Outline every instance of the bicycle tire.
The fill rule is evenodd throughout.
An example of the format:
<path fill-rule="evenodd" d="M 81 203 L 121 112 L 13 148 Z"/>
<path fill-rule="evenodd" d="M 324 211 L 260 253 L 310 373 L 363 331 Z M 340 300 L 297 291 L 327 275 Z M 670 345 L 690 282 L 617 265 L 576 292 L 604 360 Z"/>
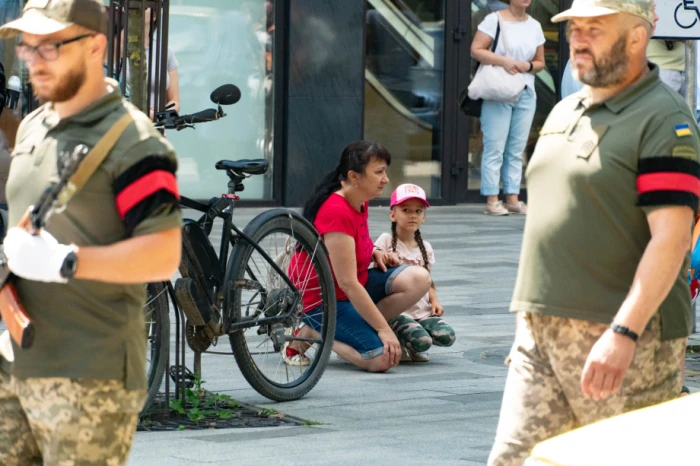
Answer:
<path fill-rule="evenodd" d="M 144 315 L 149 311 L 149 306 L 152 312 L 151 323 L 151 332 L 146 328 L 149 332 L 146 336 L 149 341 L 153 338 L 147 351 L 151 358 L 151 364 L 147 371 L 147 397 L 142 410 L 142 414 L 148 411 L 159 392 L 165 373 L 169 355 L 170 333 L 169 306 L 168 293 L 165 283 L 150 283 L 146 285 L 147 299 L 144 308 Z"/>
<path fill-rule="evenodd" d="M 313 263 L 319 277 L 319 283 L 323 291 L 322 296 L 324 308 L 323 315 L 325 329 L 321 328 L 323 343 L 313 367 L 303 375 L 299 382 L 291 386 L 274 383 L 262 374 L 249 351 L 243 331 L 235 331 L 228 335 L 236 362 L 245 379 L 260 394 L 274 401 L 292 401 L 305 396 L 318 382 L 326 369 L 333 344 L 335 331 L 336 305 L 334 282 L 326 249 L 317 233 L 309 223 L 295 212 L 283 209 L 275 209 L 258 214 L 242 231 L 258 244 L 268 234 L 280 231 L 291 233 L 296 240 L 308 247 L 320 242 Z M 240 301 L 240 292 L 231 285 L 234 281 L 244 276 L 246 264 L 254 249 L 247 241 L 241 240 L 234 246 L 227 268 L 225 282 L 227 290 L 235 290 L 225 292 L 224 309 L 232 309 L 234 323 L 240 317 L 241 310 Z"/>

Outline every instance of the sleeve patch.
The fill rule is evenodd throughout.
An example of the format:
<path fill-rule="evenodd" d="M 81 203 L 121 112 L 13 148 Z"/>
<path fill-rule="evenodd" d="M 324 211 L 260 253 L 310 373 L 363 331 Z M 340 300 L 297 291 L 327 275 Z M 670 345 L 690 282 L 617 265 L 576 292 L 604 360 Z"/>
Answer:
<path fill-rule="evenodd" d="M 674 157 L 680 157 L 689 159 L 693 160 L 697 160 L 697 152 L 696 148 L 690 145 L 685 144 L 681 144 L 673 147 L 671 155 Z"/>
<path fill-rule="evenodd" d="M 690 129 L 690 125 L 688 124 L 680 124 L 673 127 L 677 137 L 678 136 L 679 137 L 690 136 L 692 133 Z"/>

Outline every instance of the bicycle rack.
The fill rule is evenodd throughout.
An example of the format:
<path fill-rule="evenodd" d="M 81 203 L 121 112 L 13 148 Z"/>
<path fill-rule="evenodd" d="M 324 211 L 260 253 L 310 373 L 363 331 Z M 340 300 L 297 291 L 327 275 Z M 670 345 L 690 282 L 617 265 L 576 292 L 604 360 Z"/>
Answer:
<path fill-rule="evenodd" d="M 175 309 L 175 365 L 171 367 L 170 352 L 168 352 L 168 358 L 165 377 L 165 405 L 168 415 L 170 414 L 170 381 L 172 377 L 175 384 L 175 399 L 180 399 L 184 407 L 186 399 L 186 389 L 191 388 L 194 384 L 195 374 L 199 373 L 201 378 L 201 353 L 195 351 L 194 364 L 195 373 L 193 374 L 187 367 L 185 363 L 186 355 L 186 340 L 185 336 L 186 328 L 186 320 L 184 312 L 177 303 L 175 292 L 172 282 L 168 281 L 167 286 L 170 301 Z"/>

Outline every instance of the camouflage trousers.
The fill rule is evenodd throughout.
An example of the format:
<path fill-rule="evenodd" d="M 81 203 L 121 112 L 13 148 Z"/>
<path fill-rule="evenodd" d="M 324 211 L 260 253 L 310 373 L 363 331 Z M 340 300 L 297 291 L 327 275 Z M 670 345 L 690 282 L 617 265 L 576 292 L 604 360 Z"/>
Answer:
<path fill-rule="evenodd" d="M 4 466 L 25 466 L 34 465 L 57 466 L 87 466 L 97 465 L 118 466 L 125 465 L 130 452 L 140 410 L 145 399 L 145 391 L 127 391 L 122 382 L 114 380 L 96 380 L 57 378 L 11 379 L 3 373 L 0 383 L 0 463 Z"/>
<path fill-rule="evenodd" d="M 407 348 L 417 352 L 425 352 L 433 345 L 447 347 L 451 346 L 455 341 L 455 333 L 452 327 L 439 317 L 430 317 L 417 321 L 405 315 L 401 315 L 389 322 L 400 343 Z"/>
<path fill-rule="evenodd" d="M 509 356 L 509 368 L 495 441 L 488 463 L 489 466 L 522 466 L 532 449 L 537 443 L 579 427 L 630 411 L 664 402 L 679 396 L 683 379 L 682 367 L 686 344 L 685 339 L 661 341 L 660 315 L 655 316 L 639 339 L 632 363 L 625 376 L 621 390 L 616 394 L 599 401 L 584 398 L 580 386 L 582 371 L 592 347 L 607 329 L 609 325 L 532 313 L 518 313 L 515 341 Z"/>

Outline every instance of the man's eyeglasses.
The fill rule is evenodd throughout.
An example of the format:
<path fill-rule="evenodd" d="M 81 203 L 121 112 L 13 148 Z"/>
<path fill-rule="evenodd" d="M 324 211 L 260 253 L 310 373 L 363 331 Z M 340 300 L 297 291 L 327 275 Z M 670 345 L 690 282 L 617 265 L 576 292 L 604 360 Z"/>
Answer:
<path fill-rule="evenodd" d="M 59 55 L 59 48 L 64 45 L 89 37 L 92 37 L 96 34 L 86 34 L 55 43 L 44 43 L 37 46 L 31 46 L 22 42 L 16 46 L 16 54 L 19 59 L 23 61 L 29 61 L 32 57 L 34 53 L 38 53 L 39 57 L 46 61 L 53 61 L 57 59 Z"/>

